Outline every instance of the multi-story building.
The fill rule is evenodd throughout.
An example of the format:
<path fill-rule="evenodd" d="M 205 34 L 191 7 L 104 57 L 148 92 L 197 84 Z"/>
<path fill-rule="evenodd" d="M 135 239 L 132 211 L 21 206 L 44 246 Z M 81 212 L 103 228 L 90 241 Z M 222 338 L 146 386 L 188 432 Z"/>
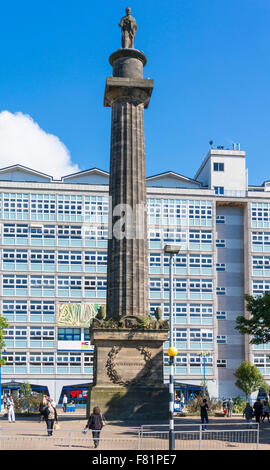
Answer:
<path fill-rule="evenodd" d="M 192 389 L 200 388 L 205 377 L 210 395 L 220 397 L 239 394 L 233 374 L 237 366 L 245 359 L 251 360 L 270 381 L 270 345 L 250 346 L 249 341 L 235 330 L 235 318 L 245 313 L 244 293 L 261 294 L 270 288 L 270 182 L 265 182 L 260 186 L 248 186 L 245 153 L 235 146 L 233 150 L 211 148 L 194 178 L 188 178 L 171 171 L 147 178 L 149 265 L 149 311 L 153 313 L 156 306 L 161 306 L 166 319 L 169 313 L 169 260 L 163 249 L 166 243 L 180 243 L 181 251 L 176 257 L 174 279 L 174 336 L 178 354 L 176 358 L 175 375 L 176 382 Z M 2 392 L 25 381 L 29 382 L 34 390 L 45 390 L 59 402 L 65 392 L 76 401 L 84 402 L 88 387 L 92 380 L 93 348 L 90 343 L 89 330 L 85 318 L 95 314 L 99 305 L 106 303 L 106 277 L 108 222 L 108 173 L 95 168 L 64 177 L 59 180 L 20 165 L 0 169 L 1 263 L 0 267 L 1 311 L 10 324 L 6 334 L 6 364 L 2 369 Z M 169 377 L 165 343 L 164 348 L 165 381 Z"/>

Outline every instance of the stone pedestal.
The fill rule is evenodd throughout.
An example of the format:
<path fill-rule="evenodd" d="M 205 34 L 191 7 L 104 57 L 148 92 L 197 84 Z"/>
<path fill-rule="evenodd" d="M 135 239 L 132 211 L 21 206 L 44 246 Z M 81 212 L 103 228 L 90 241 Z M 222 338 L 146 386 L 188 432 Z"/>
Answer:
<path fill-rule="evenodd" d="M 163 420 L 168 418 L 168 410 L 169 396 L 168 387 L 163 384 L 163 343 L 168 337 L 168 332 L 160 330 L 136 331 L 131 329 L 109 330 L 94 328 L 90 339 L 95 346 L 94 373 L 94 383 L 88 394 L 88 415 L 94 406 L 99 406 L 108 420 L 138 420 L 142 422 L 146 420 Z"/>

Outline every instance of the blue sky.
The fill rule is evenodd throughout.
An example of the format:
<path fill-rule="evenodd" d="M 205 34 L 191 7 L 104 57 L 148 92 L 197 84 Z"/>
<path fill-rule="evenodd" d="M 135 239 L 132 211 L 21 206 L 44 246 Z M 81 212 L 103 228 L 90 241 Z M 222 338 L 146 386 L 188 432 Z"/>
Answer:
<path fill-rule="evenodd" d="M 133 0 L 129 2 L 120 0 L 86 1 L 57 0 L 50 2 L 15 0 L 1 4 L 0 31 L 0 110 L 28 115 L 47 133 L 58 137 L 70 153 L 72 163 L 82 169 L 97 167 L 109 171 L 110 109 L 102 107 L 106 77 L 112 74 L 108 60 L 109 55 L 121 46 L 121 33 L 118 23 L 129 5 L 138 25 L 135 47 L 145 52 L 148 62 L 144 70 L 145 78 L 154 78 L 154 90 L 149 108 L 145 112 L 146 158 L 146 171 L 148 176 L 171 169 L 193 178 L 209 148 L 209 139 L 215 144 L 231 148 L 233 142 L 241 143 L 241 150 L 246 150 L 250 184 L 260 184 L 270 177 L 269 159 L 270 155 L 270 0 Z M 5 151 L 0 146 L 0 159 L 5 157 Z M 35 151 L 37 161 L 42 157 Z"/>

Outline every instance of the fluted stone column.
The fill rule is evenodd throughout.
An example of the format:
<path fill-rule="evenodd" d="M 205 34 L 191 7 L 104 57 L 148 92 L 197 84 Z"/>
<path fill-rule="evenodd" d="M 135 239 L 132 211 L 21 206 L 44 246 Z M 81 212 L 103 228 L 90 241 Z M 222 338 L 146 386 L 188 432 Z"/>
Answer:
<path fill-rule="evenodd" d="M 110 223 L 108 250 L 107 289 L 107 318 L 121 318 L 129 316 L 141 317 L 148 314 L 148 261 L 147 238 L 145 164 L 144 108 L 148 106 L 153 86 L 153 81 L 149 79 L 143 79 L 143 67 L 147 61 L 143 53 L 134 49 L 120 49 L 110 56 L 110 62 L 113 67 L 113 77 L 107 77 L 104 105 L 112 107 L 111 136 L 110 174 Z"/>
<path fill-rule="evenodd" d="M 113 67 L 113 76 L 107 78 L 104 105 L 112 108 L 110 174 L 110 213 L 107 273 L 107 314 L 105 323 L 95 320 L 91 329 L 91 341 L 95 346 L 93 384 L 89 389 L 87 411 L 88 415 L 94 406 L 99 406 L 107 419 L 144 420 L 162 420 L 168 418 L 168 406 L 169 398 L 168 389 L 163 380 L 163 344 L 168 338 L 168 330 L 165 324 L 161 329 L 159 323 L 153 323 L 152 318 L 147 328 L 136 328 L 137 321 L 148 314 L 148 261 L 147 238 L 145 165 L 144 110 L 148 105 L 152 93 L 153 83 L 151 79 L 143 79 L 143 67 L 147 61 L 143 53 L 134 49 L 121 49 L 110 55 L 110 62 Z M 109 318 L 119 321 L 106 323 Z"/>

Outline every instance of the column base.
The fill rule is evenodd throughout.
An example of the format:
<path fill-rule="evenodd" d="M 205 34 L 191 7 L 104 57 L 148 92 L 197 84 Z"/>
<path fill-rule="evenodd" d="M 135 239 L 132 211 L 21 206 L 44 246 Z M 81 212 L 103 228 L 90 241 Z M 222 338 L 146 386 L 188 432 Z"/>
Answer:
<path fill-rule="evenodd" d="M 89 388 L 87 408 L 87 417 L 93 410 L 94 406 L 99 406 L 103 415 L 109 420 L 115 420 L 138 421 L 142 423 L 146 421 L 161 421 L 168 420 L 169 414 L 169 392 L 168 387 L 164 386 L 159 388 L 151 387 L 111 387 L 93 386 Z"/>

